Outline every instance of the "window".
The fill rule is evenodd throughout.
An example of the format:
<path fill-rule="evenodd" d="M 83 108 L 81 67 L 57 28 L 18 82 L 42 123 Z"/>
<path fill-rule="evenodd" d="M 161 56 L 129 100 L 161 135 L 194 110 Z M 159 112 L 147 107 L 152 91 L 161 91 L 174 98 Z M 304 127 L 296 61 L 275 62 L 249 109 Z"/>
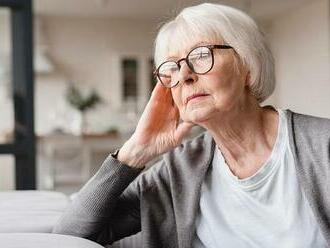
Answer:
<path fill-rule="evenodd" d="M 36 183 L 35 139 L 34 128 L 34 107 L 32 55 L 33 48 L 32 43 L 32 0 L 26 0 L 22 1 L 14 0 L 1 0 L 0 5 L 2 11 L 4 6 L 10 13 L 10 41 L 11 51 L 9 55 L 13 65 L 11 68 L 9 78 L 12 83 L 6 83 L 2 81 L 3 86 L 10 91 L 8 95 L 11 99 L 12 104 L 14 113 L 14 118 L 13 123 L 14 125 L 12 137 L 5 136 L 3 144 L 0 144 L 0 154 L 14 155 L 15 159 L 15 173 L 16 189 L 36 189 Z M 7 114 L 10 124 L 11 113 Z M 6 76 L 6 72 L 2 74 Z"/>

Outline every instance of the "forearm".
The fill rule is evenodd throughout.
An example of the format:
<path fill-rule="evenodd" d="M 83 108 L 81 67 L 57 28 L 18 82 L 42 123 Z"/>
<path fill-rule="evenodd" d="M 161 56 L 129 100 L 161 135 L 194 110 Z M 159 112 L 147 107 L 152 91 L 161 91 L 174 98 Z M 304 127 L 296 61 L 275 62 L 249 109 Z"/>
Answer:
<path fill-rule="evenodd" d="M 77 196 L 70 205 L 53 230 L 54 233 L 68 234 L 87 238 L 94 235 L 99 232 L 104 228 L 105 223 L 111 221 L 109 218 L 113 213 L 119 197 L 126 188 L 139 174 L 142 169 L 132 168 L 120 163 L 119 161 L 109 156 L 105 161 L 99 170 L 85 185 L 79 192 Z"/>
<path fill-rule="evenodd" d="M 140 148 L 136 145 L 132 144 L 128 141 L 121 148 L 117 156 L 117 159 L 123 163 L 131 167 L 131 168 L 140 169 L 144 168 L 144 166 L 154 158 L 154 156 L 150 156 L 146 151 L 147 149 Z"/>

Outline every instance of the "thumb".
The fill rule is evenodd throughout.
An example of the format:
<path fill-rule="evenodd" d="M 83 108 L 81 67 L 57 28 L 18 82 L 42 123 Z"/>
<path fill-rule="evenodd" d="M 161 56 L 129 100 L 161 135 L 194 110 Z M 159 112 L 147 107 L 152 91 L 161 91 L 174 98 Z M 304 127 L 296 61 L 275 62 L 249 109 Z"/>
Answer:
<path fill-rule="evenodd" d="M 174 134 L 174 137 L 177 143 L 180 143 L 185 136 L 187 136 L 190 131 L 195 124 L 188 122 L 183 122 L 179 124 Z"/>

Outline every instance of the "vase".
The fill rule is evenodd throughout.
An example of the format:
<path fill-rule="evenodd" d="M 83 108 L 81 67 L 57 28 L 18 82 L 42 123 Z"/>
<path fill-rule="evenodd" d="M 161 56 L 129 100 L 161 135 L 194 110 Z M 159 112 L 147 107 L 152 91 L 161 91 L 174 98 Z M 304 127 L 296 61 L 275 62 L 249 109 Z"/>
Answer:
<path fill-rule="evenodd" d="M 85 112 L 80 112 L 81 121 L 80 124 L 80 135 L 83 135 L 87 133 L 88 129 L 88 127 L 87 116 Z"/>
<path fill-rule="evenodd" d="M 87 133 L 88 126 L 86 113 L 79 111 L 80 112 L 75 112 L 77 113 L 72 116 L 74 116 L 72 126 L 72 131 L 74 135 L 78 135 L 79 136 Z"/>

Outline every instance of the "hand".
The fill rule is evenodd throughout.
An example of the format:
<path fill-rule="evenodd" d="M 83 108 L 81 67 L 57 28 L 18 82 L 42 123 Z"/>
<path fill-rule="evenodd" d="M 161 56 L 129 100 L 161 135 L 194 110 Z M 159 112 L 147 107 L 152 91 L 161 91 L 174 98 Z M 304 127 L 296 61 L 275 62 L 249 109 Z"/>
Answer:
<path fill-rule="evenodd" d="M 147 162 L 159 155 L 172 149 L 181 143 L 183 138 L 189 133 L 194 124 L 185 122 L 179 123 L 180 118 L 179 111 L 173 101 L 171 91 L 170 89 L 164 87 L 158 82 L 155 87 L 150 98 L 138 123 L 135 131 L 131 138 L 127 141 L 121 149 L 118 155 L 119 160 L 128 165 L 136 167 L 142 167 Z"/>

